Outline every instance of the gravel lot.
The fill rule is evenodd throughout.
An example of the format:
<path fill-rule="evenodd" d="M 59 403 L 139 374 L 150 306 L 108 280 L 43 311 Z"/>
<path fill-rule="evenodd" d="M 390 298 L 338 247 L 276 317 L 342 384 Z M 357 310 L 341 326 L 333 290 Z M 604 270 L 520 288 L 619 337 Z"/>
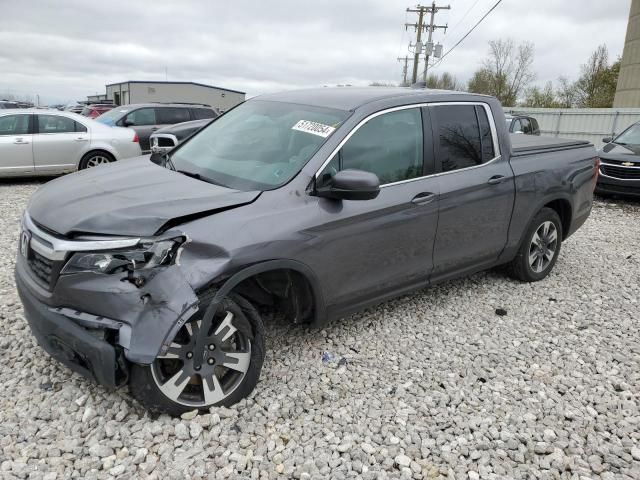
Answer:
<path fill-rule="evenodd" d="M 191 418 L 148 417 L 124 392 L 107 393 L 49 359 L 31 337 L 14 287 L 13 268 L 20 213 L 38 182 L 0 183 L 0 244 L 3 254 L 0 260 L 0 352 L 0 478 L 67 478 L 315 478 L 560 478 L 593 479 L 640 478 L 640 334 L 638 329 L 640 246 L 640 203 L 598 202 L 588 223 L 566 243 L 551 277 L 536 284 L 516 283 L 498 272 L 484 273 L 416 293 L 332 324 L 321 332 L 277 323 L 268 327 L 268 350 L 262 379 L 252 397 L 233 408 Z"/>

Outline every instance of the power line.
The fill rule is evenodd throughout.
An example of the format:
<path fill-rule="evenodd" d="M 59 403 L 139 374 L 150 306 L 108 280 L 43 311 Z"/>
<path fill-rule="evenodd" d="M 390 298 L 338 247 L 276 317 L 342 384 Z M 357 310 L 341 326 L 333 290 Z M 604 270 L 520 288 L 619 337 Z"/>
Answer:
<path fill-rule="evenodd" d="M 445 53 L 443 55 L 437 63 L 432 66 L 434 67 L 440 64 L 444 59 L 448 55 L 468 37 L 486 17 L 504 0 L 498 0 L 482 17 L 456 44 Z"/>
<path fill-rule="evenodd" d="M 461 25 L 464 20 L 473 9 L 478 4 L 480 0 L 476 0 L 473 4 L 465 13 L 462 17 L 454 26 L 450 28 L 450 33 L 454 31 Z"/>

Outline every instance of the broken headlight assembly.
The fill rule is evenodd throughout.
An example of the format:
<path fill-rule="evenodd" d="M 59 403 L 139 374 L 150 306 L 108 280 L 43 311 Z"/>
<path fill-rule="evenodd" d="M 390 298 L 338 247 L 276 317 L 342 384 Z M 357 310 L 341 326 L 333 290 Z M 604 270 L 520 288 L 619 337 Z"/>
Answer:
<path fill-rule="evenodd" d="M 151 242 L 143 242 L 136 247 L 119 250 L 107 251 L 82 252 L 74 253 L 62 269 L 61 274 L 67 274 L 83 272 L 89 272 L 109 274 L 118 272 L 148 269 L 159 266 L 174 264 L 178 251 L 184 240 L 182 237 L 177 239 L 163 240 Z"/>

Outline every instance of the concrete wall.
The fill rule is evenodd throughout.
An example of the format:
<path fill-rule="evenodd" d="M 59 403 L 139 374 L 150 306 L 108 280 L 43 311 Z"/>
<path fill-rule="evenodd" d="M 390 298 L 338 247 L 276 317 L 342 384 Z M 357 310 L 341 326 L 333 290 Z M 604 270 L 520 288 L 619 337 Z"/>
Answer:
<path fill-rule="evenodd" d="M 107 97 L 114 100 L 120 95 L 120 104 L 145 103 L 159 102 L 166 103 L 172 102 L 201 103 L 207 104 L 224 112 L 245 100 L 245 94 L 226 90 L 190 84 L 152 83 L 124 83 L 107 86 Z"/>
<path fill-rule="evenodd" d="M 530 108 L 524 107 L 504 108 L 505 113 L 516 113 L 529 115 L 537 119 L 542 135 L 588 140 L 598 148 L 602 146 L 602 138 L 613 136 L 620 133 L 633 123 L 640 121 L 640 108 L 565 109 Z"/>
<path fill-rule="evenodd" d="M 632 0 L 623 53 L 620 72 L 618 80 L 616 95 L 614 101 L 613 107 L 640 107 L 640 0 Z"/>

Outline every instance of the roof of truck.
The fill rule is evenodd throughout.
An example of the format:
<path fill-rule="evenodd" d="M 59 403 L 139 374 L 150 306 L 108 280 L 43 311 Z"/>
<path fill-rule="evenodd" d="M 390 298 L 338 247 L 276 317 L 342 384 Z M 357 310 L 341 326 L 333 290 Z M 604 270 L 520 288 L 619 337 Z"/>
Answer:
<path fill-rule="evenodd" d="M 365 104 L 378 100 L 413 96 L 419 101 L 421 96 L 425 101 L 434 101 L 435 97 L 468 96 L 478 96 L 464 92 L 442 90 L 402 87 L 327 87 L 323 88 L 304 89 L 264 95 L 254 98 L 262 100 L 268 100 L 347 110 L 353 110 Z"/>

